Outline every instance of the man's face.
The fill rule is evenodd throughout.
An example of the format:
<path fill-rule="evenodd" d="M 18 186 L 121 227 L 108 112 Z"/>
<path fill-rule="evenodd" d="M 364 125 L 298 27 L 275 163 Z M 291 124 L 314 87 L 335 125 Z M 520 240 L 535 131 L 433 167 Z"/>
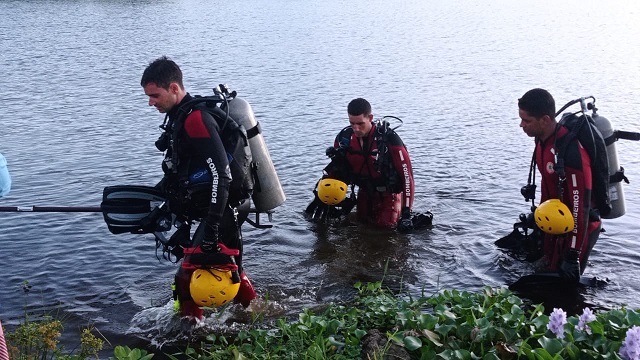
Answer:
<path fill-rule="evenodd" d="M 350 125 L 353 130 L 354 134 L 358 137 L 364 137 L 371 131 L 372 125 L 373 114 L 365 115 L 364 114 L 358 115 L 353 115 L 349 114 L 349 119 Z"/>
<path fill-rule="evenodd" d="M 171 83 L 168 90 L 161 87 L 159 87 L 154 83 L 148 83 L 144 88 L 144 92 L 149 98 L 149 106 L 154 106 L 161 113 L 166 113 L 172 109 L 178 102 L 178 95 L 177 91 L 180 87 L 175 83 Z"/>
<path fill-rule="evenodd" d="M 526 111 L 521 109 L 519 111 L 519 115 L 521 119 L 520 126 L 526 134 L 530 137 L 539 137 L 544 134 L 543 127 L 543 118 L 537 118 L 531 115 Z"/>

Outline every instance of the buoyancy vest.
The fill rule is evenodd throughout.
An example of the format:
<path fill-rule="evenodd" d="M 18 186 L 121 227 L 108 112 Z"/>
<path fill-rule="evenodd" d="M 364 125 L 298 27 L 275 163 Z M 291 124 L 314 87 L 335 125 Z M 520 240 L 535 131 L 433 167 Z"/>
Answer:
<path fill-rule="evenodd" d="M 575 114 L 568 113 L 563 115 L 557 126 L 565 126 L 569 131 L 567 135 L 557 139 L 555 144 L 557 160 L 554 169 L 562 181 L 565 175 L 564 171 L 567 148 L 572 141 L 577 140 L 585 149 L 589 155 L 591 167 L 592 187 L 592 198 L 596 207 L 602 216 L 607 216 L 611 210 L 611 202 L 609 196 L 609 166 L 607 154 L 606 144 L 600 132 L 595 125 L 590 115 L 583 114 L 579 116 Z"/>
<path fill-rule="evenodd" d="M 403 181 L 394 167 L 389 148 L 392 137 L 401 144 L 401 140 L 394 131 L 390 129 L 387 121 L 375 123 L 370 135 L 364 138 L 362 146 L 353 146 L 360 140 L 353 136 L 353 129 L 349 126 L 343 128 L 336 138 L 334 149 L 329 155 L 332 162 L 325 168 L 325 172 L 331 176 L 349 184 L 354 184 L 362 188 L 384 192 L 399 193 L 403 191 Z"/>
<path fill-rule="evenodd" d="M 252 158 L 247 136 L 245 129 L 217 105 L 221 102 L 218 98 L 196 96 L 187 98 L 178 108 L 165 127 L 168 141 L 168 153 L 165 162 L 165 172 L 172 173 L 178 184 L 184 194 L 185 188 L 200 188 L 204 190 L 211 187 L 211 181 L 217 181 L 210 178 L 204 168 L 213 164 L 204 162 L 200 164 L 182 164 L 181 150 L 183 150 L 184 124 L 186 119 L 195 111 L 202 111 L 202 120 L 206 126 L 217 132 L 222 142 L 229 167 L 230 177 L 229 193 L 227 203 L 235 206 L 251 196 L 254 184 L 251 169 L 251 162 Z M 197 207 L 206 207 L 209 199 L 195 199 L 203 197 L 210 198 L 205 192 L 206 196 L 197 196 L 192 200 L 198 203 Z"/>

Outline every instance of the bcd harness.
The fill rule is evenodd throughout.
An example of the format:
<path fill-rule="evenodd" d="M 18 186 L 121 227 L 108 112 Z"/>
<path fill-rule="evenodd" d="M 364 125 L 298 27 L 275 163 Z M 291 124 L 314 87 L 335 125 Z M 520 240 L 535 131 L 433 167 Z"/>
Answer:
<path fill-rule="evenodd" d="M 555 146 L 556 150 L 556 160 L 554 168 L 560 179 L 558 186 L 560 198 L 562 200 L 564 185 L 566 181 L 565 166 L 566 149 L 572 141 L 577 140 L 585 149 L 589 155 L 591 168 L 592 182 L 592 197 L 595 203 L 595 207 L 601 215 L 607 216 L 611 210 L 611 205 L 609 195 L 609 184 L 611 180 L 609 176 L 609 168 L 605 142 L 601 134 L 596 127 L 591 117 L 586 114 L 579 116 L 575 114 L 567 114 L 558 122 L 557 126 L 565 126 L 569 131 L 561 141 L 556 140 Z M 626 179 L 623 173 L 622 178 Z"/>
<path fill-rule="evenodd" d="M 611 210 L 608 192 L 609 177 L 608 172 L 608 160 L 606 156 L 606 149 L 602 137 L 594 126 L 586 126 L 590 130 L 585 130 L 592 134 L 591 141 L 581 141 L 578 135 L 582 127 L 583 119 L 578 119 L 579 124 L 576 124 L 575 119 L 569 119 L 565 117 L 557 124 L 554 133 L 554 171 L 558 177 L 557 189 L 558 199 L 564 202 L 564 191 L 566 183 L 566 178 L 565 163 L 568 146 L 574 141 L 579 141 L 582 146 L 586 149 L 590 159 L 592 178 L 592 197 L 600 214 L 605 215 Z M 531 200 L 532 204 L 532 212 L 535 208 L 534 202 L 536 184 L 535 186 L 536 151 L 534 150 L 531 162 L 527 185 L 520 191 L 527 201 Z M 560 126 L 565 126 L 569 131 L 566 135 L 560 138 L 555 137 Z M 536 140 L 536 148 L 543 145 L 537 138 Z M 589 198 L 585 201 L 592 201 Z"/>
<path fill-rule="evenodd" d="M 189 164 L 180 164 L 179 148 L 185 120 L 193 111 L 198 110 L 211 115 L 215 122 L 214 126 L 220 135 L 229 163 L 231 178 L 228 203 L 234 207 L 250 197 L 254 187 L 256 176 L 251 164 L 252 157 L 248 141 L 248 136 L 243 126 L 238 123 L 217 105 L 223 102 L 219 97 L 204 97 L 196 96 L 180 106 L 174 119 L 167 117 L 161 127 L 166 132 L 162 134 L 166 139 L 169 152 L 165 160 L 165 165 L 178 183 L 178 188 L 174 189 L 182 199 L 178 199 L 178 201 L 192 200 L 191 195 L 203 188 L 210 187 L 212 183 L 195 184 L 190 178 L 193 174 L 188 173 L 192 170 Z M 194 205 L 200 209 L 208 207 L 208 201 L 204 203 L 198 203 Z"/>
<path fill-rule="evenodd" d="M 163 190 L 167 193 L 170 212 L 178 216 L 182 225 L 169 239 L 156 237 L 157 247 L 162 246 L 164 257 L 171 261 L 172 253 L 178 262 L 188 252 L 191 245 L 189 225 L 194 220 L 200 220 L 207 214 L 211 201 L 211 187 L 216 185 L 212 183 L 212 179 L 202 175 L 210 170 L 198 170 L 204 181 L 195 181 L 190 164 L 181 163 L 179 151 L 181 138 L 184 130 L 184 122 L 193 111 L 198 110 L 211 115 L 215 123 L 210 127 L 217 131 L 224 147 L 231 175 L 227 204 L 237 217 L 236 207 L 251 196 L 254 185 L 255 170 L 251 166 L 252 157 L 247 134 L 243 126 L 217 105 L 226 103 L 226 97 L 212 96 L 206 97 L 196 96 L 179 106 L 175 115 L 171 117 L 167 114 L 161 127 L 164 131 L 156 145 L 161 151 L 168 150 L 163 166 L 167 169 L 169 180 Z M 213 255 L 209 254 L 206 258 L 201 259 L 193 253 L 190 262 L 199 266 L 221 264 L 225 264 L 229 261 L 219 261 L 229 259 L 228 255 L 221 255 L 223 259 L 208 259 Z M 203 121 L 207 121 L 208 117 L 203 116 Z"/>
<path fill-rule="evenodd" d="M 578 116 L 582 112 L 564 114 L 556 126 L 555 135 L 560 126 L 566 127 L 569 131 L 564 137 L 554 139 L 554 169 L 559 179 L 557 186 L 559 199 L 563 202 L 564 188 L 566 181 L 565 162 L 567 154 L 567 149 L 573 141 L 578 141 L 589 155 L 592 179 L 592 197 L 595 203 L 595 209 L 603 216 L 607 216 L 611 210 L 611 203 L 609 195 L 609 184 L 622 181 L 629 182 L 624 173 L 623 167 L 613 175 L 609 176 L 609 165 L 606 146 L 607 144 L 591 117 L 583 112 Z M 532 193 L 525 195 L 525 187 L 522 191 L 527 201 L 531 199 L 533 207 L 533 199 L 535 195 L 535 150 L 534 150 L 527 187 L 533 187 Z M 567 107 L 566 105 L 559 113 Z"/>
<path fill-rule="evenodd" d="M 375 123 L 375 133 L 372 140 L 376 142 L 377 149 L 371 150 L 371 145 L 368 141 L 368 137 L 363 137 L 362 150 L 356 150 L 351 147 L 350 143 L 353 133 L 353 129 L 347 125 L 339 134 L 339 144 L 338 148 L 328 148 L 327 155 L 332 159 L 331 163 L 324 169 L 328 173 L 333 173 L 340 180 L 344 181 L 352 186 L 352 192 L 355 184 L 371 193 L 376 192 L 387 192 L 398 193 L 402 192 L 403 186 L 401 178 L 393 165 L 388 145 L 389 141 L 389 137 L 393 134 L 395 129 L 391 129 L 389 122 L 383 120 Z M 359 155 L 363 157 L 361 168 L 356 171 L 351 169 L 346 159 L 347 153 Z M 375 157 L 373 165 L 375 171 L 382 175 L 378 178 L 371 176 L 361 175 L 363 169 L 369 166 L 368 159 L 370 155 Z M 367 173 L 371 175 L 372 171 L 370 168 Z"/>

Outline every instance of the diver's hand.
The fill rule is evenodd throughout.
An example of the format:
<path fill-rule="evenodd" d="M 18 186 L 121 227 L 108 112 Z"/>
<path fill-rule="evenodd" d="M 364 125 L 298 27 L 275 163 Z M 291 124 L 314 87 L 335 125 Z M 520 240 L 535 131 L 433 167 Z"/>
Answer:
<path fill-rule="evenodd" d="M 328 205 L 324 204 L 319 198 L 316 191 L 314 189 L 314 198 L 305 210 L 305 213 L 315 220 L 322 218 L 328 210 Z"/>
<path fill-rule="evenodd" d="M 340 208 L 340 214 L 344 216 L 347 216 L 352 210 L 356 205 L 356 199 L 353 197 L 347 197 L 341 202 L 336 206 Z"/>
<path fill-rule="evenodd" d="M 340 217 L 349 213 L 355 204 L 349 198 L 334 206 L 328 205 L 322 202 L 318 196 L 318 192 L 314 190 L 314 198 L 304 211 L 313 221 L 325 221 L 335 219 L 339 219 Z"/>
<path fill-rule="evenodd" d="M 397 226 L 397 230 L 401 232 L 410 232 L 414 228 L 411 211 L 411 210 L 406 208 L 402 210 L 402 212 L 401 217 L 399 221 Z"/>
<path fill-rule="evenodd" d="M 571 249 L 567 251 L 567 252 L 560 266 L 559 272 L 561 277 L 566 280 L 573 282 L 578 282 L 580 278 L 580 267 L 579 258 L 580 252 L 575 249 Z"/>

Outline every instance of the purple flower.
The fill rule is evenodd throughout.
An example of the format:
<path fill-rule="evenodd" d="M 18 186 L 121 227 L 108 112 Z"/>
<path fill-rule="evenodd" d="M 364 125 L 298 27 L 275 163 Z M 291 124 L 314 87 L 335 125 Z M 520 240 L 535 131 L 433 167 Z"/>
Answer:
<path fill-rule="evenodd" d="M 564 326 L 567 322 L 566 317 L 566 313 L 562 309 L 554 308 L 554 309 L 549 318 L 549 322 L 547 328 L 552 332 L 560 339 L 564 339 Z"/>
<path fill-rule="evenodd" d="M 627 331 L 626 336 L 620 349 L 619 353 L 622 358 L 629 360 L 640 360 L 640 327 L 634 326 Z"/>
<path fill-rule="evenodd" d="M 582 315 L 580 315 L 578 324 L 577 329 L 581 331 L 585 331 L 588 335 L 592 333 L 591 328 L 587 325 L 588 323 L 596 320 L 595 316 L 590 308 L 586 307 L 583 311 Z"/>

